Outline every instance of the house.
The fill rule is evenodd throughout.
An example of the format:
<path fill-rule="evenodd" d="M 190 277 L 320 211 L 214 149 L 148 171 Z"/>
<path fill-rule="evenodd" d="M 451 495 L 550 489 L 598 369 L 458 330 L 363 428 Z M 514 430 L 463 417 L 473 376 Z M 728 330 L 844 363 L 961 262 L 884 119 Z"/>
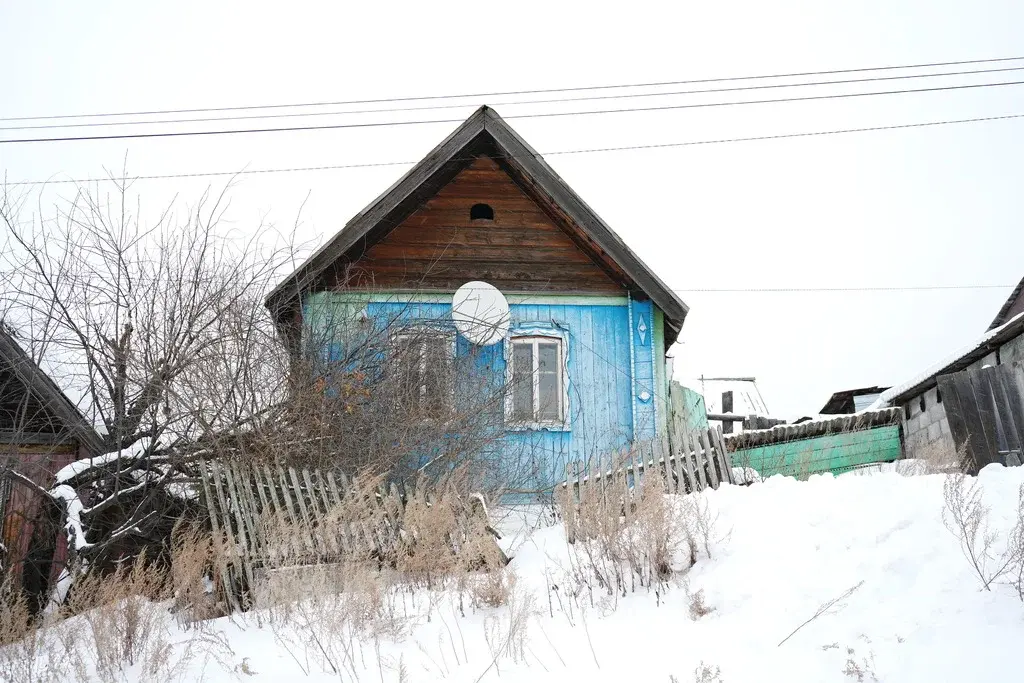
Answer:
<path fill-rule="evenodd" d="M 422 346 L 422 366 L 440 366 L 440 357 L 473 358 L 476 366 L 509 390 L 500 442 L 504 459 L 527 460 L 536 490 L 548 490 L 565 475 L 566 467 L 665 434 L 668 417 L 666 351 L 678 338 L 688 311 L 686 304 L 633 253 L 623 241 L 494 110 L 482 106 L 390 188 L 358 214 L 270 294 L 266 302 L 294 356 L 315 353 L 325 320 L 355 305 L 368 321 L 400 316 L 407 325 L 433 325 L 447 332 L 443 343 Z M 499 289 L 509 304 L 509 332 L 497 344 L 477 346 L 452 327 L 452 295 L 461 285 L 481 281 Z M 419 387 L 425 397 L 434 389 L 426 381 Z"/>
<path fill-rule="evenodd" d="M 1009 388 L 991 384 L 1005 372 L 1021 376 L 1020 386 L 1024 386 L 1024 300 L 1024 282 L 1014 290 L 989 329 L 974 342 L 907 381 L 884 392 L 876 405 L 902 408 L 906 441 L 906 458 L 927 458 L 933 450 L 953 451 L 977 440 L 988 441 L 988 444 L 976 443 L 972 454 L 979 466 L 992 461 L 996 454 L 1016 451 L 1018 458 L 1024 445 L 1024 415 L 1020 409 L 1020 390 L 1012 376 Z M 958 396 L 957 386 L 962 388 L 966 396 Z M 1016 404 L 1009 396 L 1018 396 Z M 975 389 L 973 383 L 984 385 Z M 950 408 L 950 398 L 956 403 Z"/>
<path fill-rule="evenodd" d="M 830 415 L 853 414 L 869 408 L 876 402 L 881 394 L 890 387 L 884 387 L 874 386 L 840 391 L 833 394 L 818 413 L 822 415 Z"/>
<path fill-rule="evenodd" d="M 38 594 L 65 557 L 65 533 L 50 522 L 50 500 L 9 474 L 12 469 L 42 487 L 50 486 L 57 471 L 72 461 L 101 453 L 102 445 L 99 434 L 55 383 L 22 348 L 9 331 L 0 326 L 0 521 L 2 525 L 0 563 L 33 594 Z"/>

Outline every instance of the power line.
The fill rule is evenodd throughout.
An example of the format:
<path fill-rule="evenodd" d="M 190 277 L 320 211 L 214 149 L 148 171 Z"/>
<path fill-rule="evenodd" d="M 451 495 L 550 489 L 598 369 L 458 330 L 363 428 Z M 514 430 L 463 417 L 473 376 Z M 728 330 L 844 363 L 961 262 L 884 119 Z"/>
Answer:
<path fill-rule="evenodd" d="M 674 293 L 834 293 L 857 292 L 895 292 L 928 291 L 971 290 L 1002 289 L 1015 288 L 1016 284 L 1004 285 L 933 285 L 911 286 L 882 286 L 820 287 L 734 288 L 707 288 L 673 289 Z"/>
<path fill-rule="evenodd" d="M 786 88 L 800 88 L 926 78 L 937 78 L 994 73 L 1024 70 L 1024 66 L 989 69 L 889 76 L 875 76 L 862 78 L 792 83 L 777 83 L 732 87 L 674 91 L 617 94 L 579 97 L 525 100 L 498 103 L 494 106 L 518 106 L 532 104 L 552 104 L 591 101 L 597 101 L 707 94 Z M 73 123 L 54 123 L 39 125 L 0 126 L 0 130 L 32 130 L 177 124 L 333 116 L 344 116 L 374 113 L 394 113 L 410 111 L 461 109 L 475 107 L 475 102 L 455 104 L 339 111 L 300 112 L 175 119 L 83 122 Z"/>
<path fill-rule="evenodd" d="M 283 103 L 214 107 L 77 114 L 45 115 L 0 118 L 0 122 L 38 120 L 51 120 L 73 118 L 95 118 L 236 111 L 285 108 L 336 106 L 491 97 L 529 95 L 562 92 L 575 92 L 630 88 L 661 87 L 707 83 L 833 75 L 851 73 L 930 68 L 1006 62 L 1024 60 L 1024 57 L 1004 57 L 998 58 L 881 66 L 818 71 L 811 71 L 684 80 L 554 88 L 439 95 L 296 103 Z"/>
<path fill-rule="evenodd" d="M 1006 120 L 1024 118 L 1024 114 L 1010 114 L 997 116 L 878 126 L 743 137 L 611 147 L 564 150 L 538 153 L 542 156 L 548 156 L 674 148 L 694 146 L 812 137 L 891 130 L 897 130 Z M 323 171 L 394 166 L 406 166 L 414 164 L 419 160 L 398 161 L 261 169 L 245 169 L 233 171 L 216 171 L 132 176 L 127 180 L 155 180 L 234 176 L 263 174 Z M 109 178 L 87 178 L 81 179 L 38 180 L 9 183 L 10 186 L 103 182 Z"/>
<path fill-rule="evenodd" d="M 562 117 L 677 110 L 716 107 L 796 102 L 900 94 L 907 94 L 1022 85 L 1024 80 L 992 83 L 968 84 L 897 90 L 800 96 L 796 97 L 728 102 L 698 103 L 598 110 L 520 114 L 508 115 L 506 119 L 521 119 Z M 449 123 L 462 123 L 463 119 L 434 119 L 422 120 L 292 126 L 288 127 L 190 131 L 172 131 L 145 133 L 131 133 L 40 138 L 0 139 L 0 144 L 62 142 L 131 139 L 164 138 L 242 134 L 352 129 Z"/>

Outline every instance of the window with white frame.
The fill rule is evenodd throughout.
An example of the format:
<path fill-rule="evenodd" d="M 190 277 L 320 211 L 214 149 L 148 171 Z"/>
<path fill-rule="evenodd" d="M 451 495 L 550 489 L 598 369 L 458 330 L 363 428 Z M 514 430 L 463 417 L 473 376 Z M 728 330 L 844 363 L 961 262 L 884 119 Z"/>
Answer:
<path fill-rule="evenodd" d="M 516 337 L 511 340 L 510 366 L 510 387 L 509 416 L 514 423 L 525 424 L 555 425 L 564 423 L 566 409 L 565 402 L 564 351 L 562 338 L 537 336 L 533 337 Z"/>
<path fill-rule="evenodd" d="M 452 373 L 454 342 L 452 335 L 436 330 L 413 330 L 394 336 L 393 359 L 396 369 L 396 387 L 398 402 L 407 410 L 419 417 L 432 418 L 443 417 L 452 411 L 453 377 Z"/>

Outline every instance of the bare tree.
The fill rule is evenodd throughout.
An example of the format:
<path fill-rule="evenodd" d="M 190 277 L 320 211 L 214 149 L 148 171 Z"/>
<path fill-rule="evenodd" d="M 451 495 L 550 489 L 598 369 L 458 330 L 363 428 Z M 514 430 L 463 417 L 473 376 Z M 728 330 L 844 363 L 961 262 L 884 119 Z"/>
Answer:
<path fill-rule="evenodd" d="M 396 479 L 438 476 L 468 464 L 467 487 L 492 499 L 507 491 L 536 492 L 538 477 L 527 438 L 517 447 L 506 436 L 508 396 L 503 356 L 475 346 L 456 353 L 457 336 L 449 316 L 389 297 L 360 279 L 335 285 L 348 299 L 318 307 L 306 291 L 298 344 L 283 344 L 263 297 L 294 263 L 297 250 L 290 239 L 275 238 L 270 225 L 251 226 L 240 237 L 225 230 L 226 192 L 203 194 L 193 206 L 174 202 L 147 223 L 125 180 L 111 180 L 109 184 L 80 188 L 70 200 L 29 210 L 30 195 L 7 192 L 0 198 L 0 223 L 4 242 L 0 317 L 36 362 L 51 374 L 99 432 L 99 457 L 73 463 L 46 484 L 20 470 L 18 461 L 0 465 L 10 479 L 60 508 L 58 524 L 67 530 L 74 568 L 108 566 L 148 545 L 165 543 L 174 524 L 183 516 L 204 514 L 196 485 L 202 459 L 241 458 L 358 471 L 372 470 Z"/>
<path fill-rule="evenodd" d="M 268 226 L 259 226 L 242 238 L 223 232 L 226 193 L 206 193 L 191 207 L 173 203 L 147 224 L 138 204 L 131 205 L 128 183 L 114 180 L 109 194 L 100 187 L 82 188 L 67 202 L 27 212 L 27 196 L 5 192 L 0 200 L 0 221 L 5 232 L 1 316 L 33 358 L 56 379 L 99 431 L 101 457 L 63 469 L 48 494 L 63 506 L 72 548 L 81 564 L 98 561 L 134 536 L 144 541 L 159 535 L 191 504 L 184 485 L 194 478 L 195 445 L 266 419 L 287 394 L 287 359 L 261 298 L 294 258 L 290 242 L 267 246 Z"/>

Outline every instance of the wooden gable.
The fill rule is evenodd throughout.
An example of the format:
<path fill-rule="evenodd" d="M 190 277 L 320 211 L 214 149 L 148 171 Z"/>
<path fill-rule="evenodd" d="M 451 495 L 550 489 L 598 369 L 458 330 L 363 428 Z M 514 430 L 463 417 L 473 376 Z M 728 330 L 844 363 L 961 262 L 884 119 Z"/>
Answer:
<path fill-rule="evenodd" d="M 623 241 L 492 108 L 482 106 L 393 185 L 362 210 L 269 294 L 266 302 L 280 331 L 294 349 L 300 334 L 302 300 L 310 292 L 350 287 L 450 292 L 472 278 L 488 281 L 509 292 L 630 294 L 638 300 L 650 299 L 664 314 L 666 345 L 676 341 L 689 308 Z M 494 218 L 489 222 L 472 220 L 468 211 L 478 201 L 494 208 Z"/>
<path fill-rule="evenodd" d="M 451 291 L 470 280 L 484 280 L 505 291 L 616 294 L 626 291 L 532 199 L 493 158 L 483 155 L 474 159 L 469 165 L 346 268 L 334 267 L 334 273 L 345 273 L 330 285 L 366 288 L 434 290 Z M 471 208 L 482 203 L 493 211 L 493 219 L 471 217 Z"/>

